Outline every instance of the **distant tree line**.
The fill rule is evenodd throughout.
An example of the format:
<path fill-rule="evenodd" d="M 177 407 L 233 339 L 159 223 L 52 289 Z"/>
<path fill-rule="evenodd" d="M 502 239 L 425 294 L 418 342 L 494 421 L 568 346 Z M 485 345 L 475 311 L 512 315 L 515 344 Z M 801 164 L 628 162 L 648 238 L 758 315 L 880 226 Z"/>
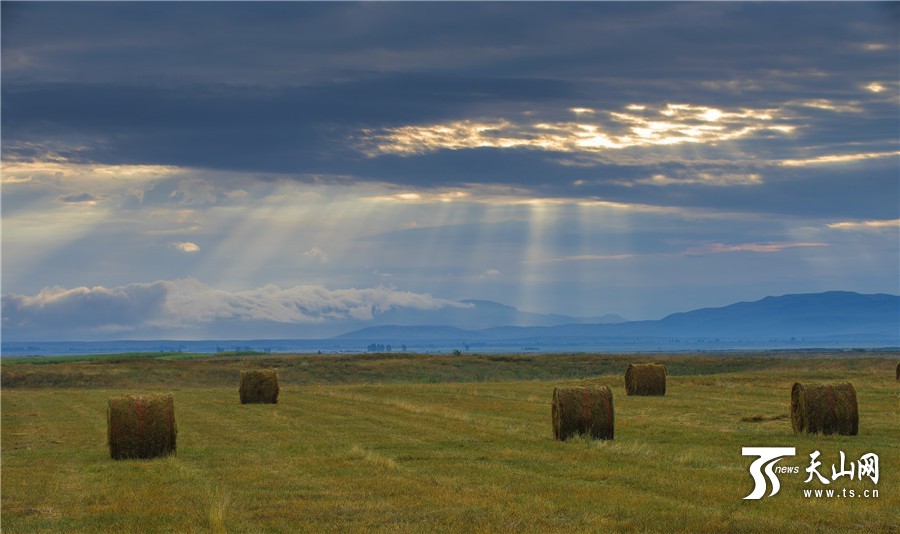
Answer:
<path fill-rule="evenodd" d="M 391 352 L 393 347 L 389 344 L 379 344 L 373 343 L 368 345 L 367 346 L 367 352 Z M 406 351 L 407 347 L 404 343 L 401 347 L 401 351 Z"/>

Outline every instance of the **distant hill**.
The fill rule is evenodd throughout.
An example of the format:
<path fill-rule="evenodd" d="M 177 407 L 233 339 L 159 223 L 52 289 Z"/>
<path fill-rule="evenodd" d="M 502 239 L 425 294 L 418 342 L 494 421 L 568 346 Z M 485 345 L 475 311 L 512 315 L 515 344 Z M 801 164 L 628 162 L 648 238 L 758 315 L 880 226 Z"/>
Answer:
<path fill-rule="evenodd" d="M 881 340 L 891 344 L 900 344 L 900 296 L 833 291 L 824 293 L 788 295 L 766 298 L 752 302 L 742 302 L 719 308 L 708 308 L 673 314 L 656 321 L 637 321 L 601 324 L 561 324 L 545 326 L 505 326 L 475 329 L 450 328 L 442 326 L 375 326 L 339 336 L 333 339 L 396 342 L 406 340 L 463 341 L 467 342 L 532 341 L 569 339 L 574 340 L 642 338 L 695 338 L 756 340 L 813 338 L 822 339 L 847 337 Z"/>
<path fill-rule="evenodd" d="M 673 314 L 655 324 L 656 331 L 669 335 L 680 334 L 690 336 L 714 334 L 727 337 L 751 336 L 756 337 L 866 335 L 881 335 L 897 337 L 900 333 L 900 297 L 886 294 L 864 294 L 834 291 L 825 293 L 788 295 L 777 297 L 769 297 L 753 302 L 742 302 L 719 308 L 708 308 Z"/>

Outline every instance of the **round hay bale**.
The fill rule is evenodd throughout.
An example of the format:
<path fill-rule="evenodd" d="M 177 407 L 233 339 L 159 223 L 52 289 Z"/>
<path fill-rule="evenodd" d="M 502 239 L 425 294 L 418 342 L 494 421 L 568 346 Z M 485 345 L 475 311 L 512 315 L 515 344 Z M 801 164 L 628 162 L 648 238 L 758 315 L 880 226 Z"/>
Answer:
<path fill-rule="evenodd" d="M 112 397 L 108 399 L 108 443 L 112 459 L 149 458 L 165 456 L 176 452 L 176 437 L 177 431 L 174 412 L 174 400 L 172 394 L 143 394 Z"/>
<path fill-rule="evenodd" d="M 560 387 L 554 389 L 552 401 L 552 420 L 554 439 L 562 441 L 576 434 L 582 434 L 597 439 L 614 439 L 614 416 L 612 390 L 607 386 L 589 386 L 585 387 Z"/>
<path fill-rule="evenodd" d="M 858 435 L 858 412 L 857 399 L 854 387 L 849 383 L 821 384 L 807 384 L 795 383 L 792 388 L 791 397 L 791 421 L 794 432 L 827 435 L 833 434 L 850 435 Z"/>
<path fill-rule="evenodd" d="M 241 370 L 240 375 L 240 389 L 239 387 L 240 400 L 242 404 L 255 403 L 269 403 L 273 404 L 277 403 L 279 391 L 278 378 L 278 369 L 261 369 L 259 370 Z"/>
<path fill-rule="evenodd" d="M 667 369 L 663 364 L 653 363 L 647 364 L 629 364 L 625 374 L 625 383 L 627 395 L 652 396 L 665 396 Z"/>

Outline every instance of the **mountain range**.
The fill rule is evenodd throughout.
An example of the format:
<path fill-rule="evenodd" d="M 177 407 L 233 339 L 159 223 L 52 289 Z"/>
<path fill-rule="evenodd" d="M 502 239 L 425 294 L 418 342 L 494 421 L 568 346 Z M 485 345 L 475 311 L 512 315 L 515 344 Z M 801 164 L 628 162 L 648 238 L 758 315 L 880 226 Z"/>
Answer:
<path fill-rule="evenodd" d="M 774 296 L 751 302 L 742 302 L 718 308 L 707 308 L 673 314 L 659 320 L 633 321 L 584 322 L 527 326 L 498 326 L 470 329 L 447 325 L 433 326 L 373 326 L 334 337 L 338 341 L 399 342 L 407 340 L 445 342 L 454 340 L 472 342 L 529 341 L 537 342 L 564 339 L 571 342 L 593 340 L 635 338 L 765 340 L 864 338 L 894 344 L 900 343 L 900 296 L 884 294 L 862 294 L 851 292 L 832 291 L 823 293 Z"/>
<path fill-rule="evenodd" d="M 672 314 L 659 320 L 627 321 L 618 316 L 583 318 L 522 312 L 512 307 L 481 300 L 463 301 L 466 307 L 416 312 L 390 311 L 376 316 L 375 325 L 337 335 L 302 338 L 305 331 L 295 330 L 282 337 L 271 336 L 252 340 L 213 336 L 204 340 L 176 341 L 172 339 L 85 341 L 2 341 L 2 355 L 54 355 L 161 351 L 216 352 L 224 350 L 254 350 L 278 352 L 346 352 L 406 350 L 414 352 L 445 352 L 457 349 L 483 352 L 558 351 L 619 351 L 624 352 L 804 348 L 828 348 L 832 349 L 900 347 L 900 295 L 834 292 L 786 295 Z"/>

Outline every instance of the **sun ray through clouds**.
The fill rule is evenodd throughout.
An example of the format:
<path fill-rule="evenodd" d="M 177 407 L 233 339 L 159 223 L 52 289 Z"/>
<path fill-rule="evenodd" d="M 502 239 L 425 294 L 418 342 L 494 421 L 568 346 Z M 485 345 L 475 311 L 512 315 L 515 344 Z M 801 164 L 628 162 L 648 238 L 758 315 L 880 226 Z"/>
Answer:
<path fill-rule="evenodd" d="M 543 300 L 546 282 L 543 262 L 552 251 L 548 239 L 555 221 L 552 220 L 554 208 L 538 199 L 525 204 L 527 216 L 527 236 L 522 259 L 523 269 L 518 281 L 519 286 L 517 304 L 519 308 L 525 311 L 532 311 L 546 309 Z"/>
<path fill-rule="evenodd" d="M 898 90 L 896 14 L 878 3 L 749 2 L 740 6 L 699 3 L 365 3 L 175 3 L 4 2 L 3 9 L 2 209 L 3 289 L 33 309 L 49 294 L 87 304 L 96 295 L 144 295 L 192 306 L 239 294 L 248 309 L 209 304 L 238 336 L 295 333 L 288 321 L 310 316 L 336 334 L 393 318 L 388 305 L 431 296 L 441 306 L 461 298 L 491 300 L 533 312 L 590 315 L 615 312 L 634 319 L 783 293 L 833 289 L 898 293 Z M 363 294 L 346 310 L 323 315 L 290 312 L 300 286 L 325 300 Z M 161 329 L 116 324 L 135 335 L 160 336 Z M 60 335 L 46 317 L 30 333 Z M 72 319 L 98 314 L 90 308 L 73 307 Z"/>
<path fill-rule="evenodd" d="M 630 239 L 631 231 L 626 210 L 582 203 L 577 206 L 580 242 L 579 254 L 592 260 L 575 262 L 576 276 L 580 286 L 586 288 L 609 288 L 625 285 L 630 268 L 632 244 Z M 619 292 L 596 290 L 590 293 L 596 299 L 603 301 L 600 305 L 589 306 L 582 302 L 584 315 L 596 314 L 604 309 L 608 314 L 623 308 L 618 302 Z"/>

